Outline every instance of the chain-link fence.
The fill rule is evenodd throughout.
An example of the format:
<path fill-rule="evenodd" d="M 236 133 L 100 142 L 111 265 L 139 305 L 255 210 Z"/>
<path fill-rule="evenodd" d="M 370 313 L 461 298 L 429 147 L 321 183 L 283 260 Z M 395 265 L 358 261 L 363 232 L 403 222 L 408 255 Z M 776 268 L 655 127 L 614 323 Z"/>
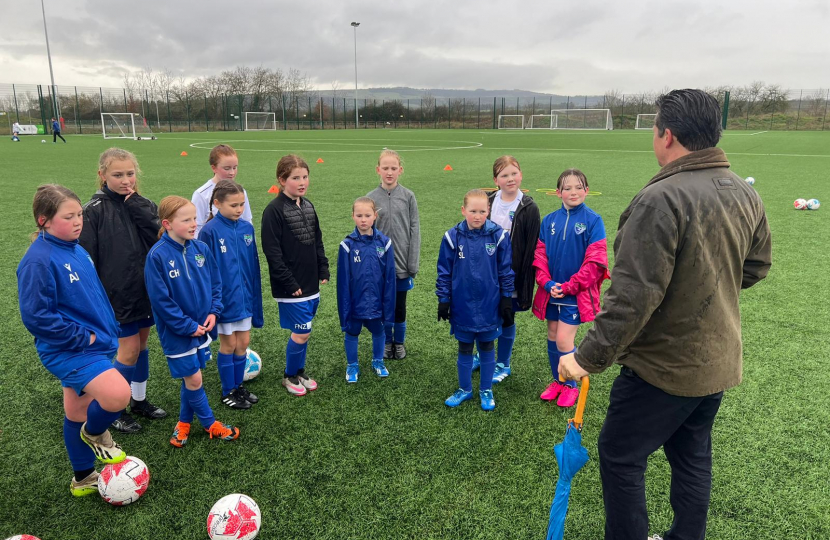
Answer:
<path fill-rule="evenodd" d="M 656 93 L 626 94 L 611 92 L 601 96 L 568 96 L 451 98 L 426 96 L 419 99 L 354 99 L 343 94 L 323 95 L 311 92 L 258 95 L 199 94 L 172 90 L 163 95 L 131 92 L 123 88 L 60 86 L 21 84 L 0 84 L 0 129 L 8 130 L 13 122 L 43 126 L 48 133 L 51 117 L 61 118 L 65 133 L 92 134 L 101 133 L 101 113 L 113 112 L 140 114 L 154 132 L 195 131 L 228 131 L 245 129 L 245 112 L 273 112 L 277 130 L 354 129 L 357 120 L 360 128 L 405 128 L 498 129 L 500 115 L 524 116 L 525 127 L 550 122 L 551 111 L 578 109 L 610 109 L 614 129 L 634 129 L 639 115 L 654 114 Z M 830 90 L 782 90 L 773 86 L 736 88 L 731 91 L 712 91 L 721 104 L 728 119 L 727 129 L 758 130 L 829 130 L 828 113 Z"/>

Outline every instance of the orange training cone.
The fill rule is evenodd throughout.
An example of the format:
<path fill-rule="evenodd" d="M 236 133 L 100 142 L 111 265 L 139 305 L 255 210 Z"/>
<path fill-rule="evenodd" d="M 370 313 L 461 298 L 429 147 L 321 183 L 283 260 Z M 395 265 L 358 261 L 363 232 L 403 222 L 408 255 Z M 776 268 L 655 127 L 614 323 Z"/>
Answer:
<path fill-rule="evenodd" d="M 444 168 L 443 170 L 448 171 L 452 171 L 453 169 L 448 163 Z"/>
<path fill-rule="evenodd" d="M 186 156 L 188 155 L 187 152 L 183 151 L 182 151 L 180 155 L 182 156 Z"/>
<path fill-rule="evenodd" d="M 269 188 L 268 193 L 277 194 L 279 193 L 279 188 L 277 185 L 273 185 Z"/>
<path fill-rule="evenodd" d="M 316 161 L 316 163 L 324 163 L 324 160 L 322 158 L 318 158 Z"/>

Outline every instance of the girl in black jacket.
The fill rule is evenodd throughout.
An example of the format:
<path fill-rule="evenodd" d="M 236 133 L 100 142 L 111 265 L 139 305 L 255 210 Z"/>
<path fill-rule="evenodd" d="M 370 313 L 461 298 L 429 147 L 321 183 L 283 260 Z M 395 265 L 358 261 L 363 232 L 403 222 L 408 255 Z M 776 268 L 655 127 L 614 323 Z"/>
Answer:
<path fill-rule="evenodd" d="M 98 173 L 98 190 L 84 207 L 84 225 L 79 241 L 91 257 L 114 310 L 120 328 L 118 353 L 114 365 L 131 386 L 132 397 L 130 403 L 130 412 L 153 419 L 166 417 L 166 412 L 150 403 L 146 398 L 146 385 L 149 375 L 149 354 L 147 344 L 150 328 L 154 323 L 144 278 L 144 266 L 147 253 L 155 242 L 160 226 L 157 207 L 153 202 L 138 193 L 137 179 L 140 172 L 136 158 L 130 151 L 111 147 L 100 155 Z M 125 410 L 112 426 L 117 430 L 126 433 L 137 432 L 142 427 Z"/>
<path fill-rule="evenodd" d="M 261 230 L 262 248 L 268 263 L 272 295 L 278 303 L 280 326 L 291 331 L 286 350 L 286 367 L 282 383 L 289 393 L 299 396 L 317 388 L 317 384 L 305 371 L 306 352 L 313 319 L 319 306 L 320 290 L 319 285 L 327 283 L 330 277 L 328 261 L 325 255 L 319 221 L 313 205 L 305 197 L 309 182 L 308 164 L 297 155 L 288 155 L 280 159 L 277 166 L 277 179 L 280 185 L 280 193 L 266 208 L 263 214 Z"/>
<path fill-rule="evenodd" d="M 531 197 L 521 191 L 522 173 L 518 162 L 514 156 L 506 155 L 498 158 L 493 165 L 493 179 L 498 190 L 489 195 L 490 209 L 489 219 L 510 233 L 512 252 L 512 268 L 515 274 L 515 286 L 513 302 L 514 311 L 526 311 L 532 306 L 535 271 L 532 266 L 534 258 L 534 253 L 539 236 L 541 219 L 538 207 Z M 502 334 L 498 339 L 496 367 L 493 382 L 502 382 L 511 372 L 510 362 L 516 333 L 515 323 L 502 327 Z"/>

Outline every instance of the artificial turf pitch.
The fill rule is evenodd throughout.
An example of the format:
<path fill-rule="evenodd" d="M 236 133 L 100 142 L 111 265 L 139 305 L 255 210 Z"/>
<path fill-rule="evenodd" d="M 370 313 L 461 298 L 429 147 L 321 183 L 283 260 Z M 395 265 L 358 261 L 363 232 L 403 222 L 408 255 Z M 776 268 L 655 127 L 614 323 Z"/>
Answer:
<path fill-rule="evenodd" d="M 559 199 L 536 190 L 554 188 L 557 175 L 568 166 L 583 169 L 595 194 L 586 202 L 603 216 L 611 246 L 621 211 L 658 168 L 651 149 L 651 132 L 516 132 L 461 130 L 370 130 L 160 134 L 157 141 L 106 141 L 96 136 L 68 136 L 68 144 L 41 144 L 38 137 L 0 141 L 0 190 L 3 202 L 0 312 L 6 314 L 0 349 L 0 536 L 27 533 L 44 539 L 143 539 L 204 538 L 207 512 L 218 498 L 237 491 L 251 495 L 262 509 L 262 538 L 396 539 L 401 538 L 544 538 L 557 472 L 552 446 L 562 439 L 570 413 L 537 398 L 550 381 L 544 324 L 528 313 L 519 314 L 512 375 L 495 387 L 496 411 L 483 413 L 476 399 L 451 410 L 442 401 L 456 389 L 456 342 L 436 319 L 435 264 L 442 233 L 462 219 L 459 208 L 467 189 L 492 186 L 492 163 L 500 154 L 515 154 L 523 168 L 524 183 L 545 215 L 559 207 Z M 97 497 L 72 498 L 68 489 L 71 472 L 63 445 L 61 393 L 58 382 L 42 367 L 18 313 L 15 270 L 35 227 L 30 206 L 36 185 L 55 181 L 74 189 L 85 202 L 96 189 L 97 155 L 114 144 L 136 152 L 142 170 L 141 193 L 157 202 L 170 193 L 187 197 L 210 176 L 208 149 L 223 141 L 239 150 L 239 180 L 248 190 L 257 229 L 279 157 L 293 151 L 310 161 L 310 199 L 316 206 L 333 275 L 339 241 L 352 230 L 351 202 L 378 185 L 374 165 L 383 146 L 402 151 L 405 171 L 400 183 L 413 190 L 419 203 L 422 235 L 421 269 L 408 301 L 408 358 L 387 362 L 392 376 L 381 381 L 369 370 L 370 338 L 361 337 L 361 379 L 347 387 L 343 346 L 337 315 L 334 283 L 325 285 L 309 348 L 307 370 L 321 384 L 318 391 L 297 399 L 280 386 L 287 332 L 278 328 L 277 305 L 272 301 L 262 257 L 266 328 L 253 331 L 251 346 L 263 356 L 263 373 L 249 386 L 262 400 L 247 412 L 223 407 L 215 363 L 206 368 L 205 387 L 218 419 L 241 427 L 240 439 L 226 444 L 195 430 L 186 448 L 174 449 L 168 442 L 179 408 L 179 382 L 172 381 L 154 333 L 148 397 L 171 414 L 164 420 L 144 421 L 140 434 L 115 436 L 127 453 L 144 459 L 151 471 L 150 487 L 141 500 L 125 508 L 112 508 Z M 830 210 L 794 211 L 791 201 L 799 197 L 830 201 L 830 132 L 727 132 L 720 142 L 737 174 L 757 178 L 755 186 L 765 203 L 773 235 L 773 266 L 767 279 L 743 294 L 744 383 L 727 392 L 713 431 L 714 475 L 708 539 L 830 538 L 830 396 L 829 282 Z M 575 478 L 565 536 L 570 539 L 601 539 L 604 523 L 596 445 L 616 367 L 592 379 L 583 435 L 592 460 Z M 661 533 L 670 525 L 670 469 L 659 452 L 649 462 L 647 490 L 652 532 Z"/>

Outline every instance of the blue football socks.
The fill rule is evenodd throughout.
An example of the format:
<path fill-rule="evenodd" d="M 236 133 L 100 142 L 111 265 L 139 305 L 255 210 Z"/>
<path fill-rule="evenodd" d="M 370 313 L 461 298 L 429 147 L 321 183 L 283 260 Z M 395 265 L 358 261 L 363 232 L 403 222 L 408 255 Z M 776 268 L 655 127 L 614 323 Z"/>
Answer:
<path fill-rule="evenodd" d="M 510 366 L 511 357 L 516 335 L 516 327 L 515 324 L 508 327 L 503 327 L 502 332 L 497 342 L 498 354 L 498 363 L 502 364 L 506 367 Z"/>
<path fill-rule="evenodd" d="M 132 383 L 134 378 L 137 367 L 136 365 L 129 365 L 123 364 L 116 359 L 113 362 L 113 367 L 121 374 L 128 384 Z"/>
<path fill-rule="evenodd" d="M 345 333 L 344 342 L 344 346 L 346 355 L 347 363 L 353 365 L 358 365 L 358 340 L 359 336 Z"/>
<path fill-rule="evenodd" d="M 87 410 L 86 432 L 92 435 L 99 435 L 106 431 L 113 422 L 121 416 L 121 410 L 113 412 L 105 410 L 101 407 L 97 400 L 92 400 Z"/>
<path fill-rule="evenodd" d="M 73 471 L 76 471 L 76 479 L 80 480 L 87 476 L 85 475 L 81 478 L 77 478 L 77 474 L 82 474 L 95 466 L 96 458 L 94 453 L 90 447 L 81 439 L 80 433 L 83 422 L 74 422 L 65 417 L 63 429 L 64 442 Z"/>
<path fill-rule="evenodd" d="M 188 400 L 188 396 L 186 386 L 182 379 L 180 394 L 180 412 L 179 421 L 185 423 L 190 424 L 193 420 L 194 412 Z"/>
<path fill-rule="evenodd" d="M 406 321 L 398 323 L 394 323 L 394 330 L 393 341 L 396 343 L 404 343 L 406 336 L 406 330 L 407 326 Z"/>
<path fill-rule="evenodd" d="M 208 429 L 216 421 L 212 410 L 209 405 L 207 397 L 203 387 L 196 390 L 190 390 L 185 387 L 184 392 L 188 402 L 201 424 L 203 428 Z"/>
<path fill-rule="evenodd" d="M 388 343 L 392 343 L 393 341 L 393 334 L 394 324 L 390 323 L 384 323 L 385 339 L 387 344 Z"/>
<path fill-rule="evenodd" d="M 128 382 L 142 383 L 147 381 L 149 377 L 149 349 L 140 350 L 135 366 L 135 370 L 132 376 L 132 380 Z"/>
<path fill-rule="evenodd" d="M 289 338 L 286 349 L 286 364 L 285 375 L 288 377 L 296 377 L 297 373 L 300 369 L 304 369 L 305 365 L 307 348 L 308 343 L 298 344 Z"/>
<path fill-rule="evenodd" d="M 561 355 L 556 345 L 556 342 L 552 340 L 548 340 L 548 344 L 547 346 L 550 366 L 554 381 L 559 382 L 558 371 L 558 366 Z"/>
<path fill-rule="evenodd" d="M 459 352 L 457 363 L 459 387 L 460 388 L 467 392 L 472 392 L 472 376 L 473 354 L 463 354 Z M 490 379 L 492 379 L 492 371 L 491 373 Z"/>
<path fill-rule="evenodd" d="M 495 349 L 491 349 L 487 351 L 483 351 L 479 350 L 480 364 L 480 384 L 479 386 L 480 390 L 490 390 L 492 387 L 493 376 L 495 369 Z"/>
<path fill-rule="evenodd" d="M 576 388 L 577 386 L 577 382 L 573 380 L 570 380 L 563 383 L 565 385 L 572 388 Z M 576 347 L 569 351 L 558 351 L 561 359 L 561 356 L 574 353 L 576 351 Z M 558 379 L 558 360 L 557 362 L 557 381 Z"/>
<path fill-rule="evenodd" d="M 385 339 L 385 332 L 379 332 L 372 335 L 372 356 L 373 360 L 380 360 L 384 358 L 384 352 L 386 340 Z"/>
<path fill-rule="evenodd" d="M 234 366 L 234 358 L 233 354 L 228 354 L 219 352 L 217 355 L 217 365 L 221 386 L 222 395 L 225 396 L 232 392 L 236 387 L 234 383 L 235 381 Z"/>
<path fill-rule="evenodd" d="M 243 383 L 244 378 L 247 359 L 247 354 L 245 355 L 234 355 L 233 358 L 234 380 L 234 387 L 237 387 Z"/>

